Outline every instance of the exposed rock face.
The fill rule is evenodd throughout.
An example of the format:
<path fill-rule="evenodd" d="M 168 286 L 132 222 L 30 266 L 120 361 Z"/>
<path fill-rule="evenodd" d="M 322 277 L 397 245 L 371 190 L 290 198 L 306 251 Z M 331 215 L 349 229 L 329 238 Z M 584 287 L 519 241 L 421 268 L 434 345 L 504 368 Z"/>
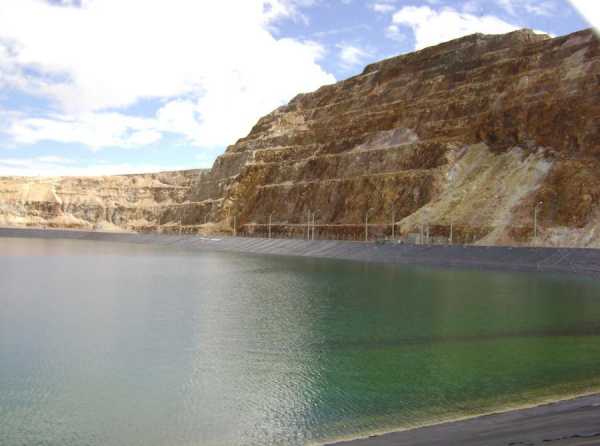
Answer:
<path fill-rule="evenodd" d="M 368 66 L 361 75 L 294 98 L 291 102 L 259 120 L 249 135 L 228 148 L 208 172 L 186 175 L 185 194 L 173 188 L 168 196 L 167 221 L 183 220 L 189 231 L 208 220 L 220 223 L 223 230 L 231 227 L 235 215 L 238 232 L 266 233 L 265 224 L 272 215 L 274 235 L 303 235 L 309 212 L 315 213 L 318 237 L 342 238 L 361 237 L 367 212 L 372 234 L 390 234 L 392 217 L 396 223 L 396 233 L 405 236 L 427 231 L 431 237 L 459 242 L 498 243 L 532 243 L 534 207 L 538 204 L 541 243 L 600 247 L 600 40 L 589 30 L 553 39 L 526 30 L 498 36 L 477 34 Z M 157 217 L 137 210 L 136 197 L 126 212 L 128 222 L 145 221 L 157 226 Z M 83 220 L 95 222 L 93 216 L 79 217 Z M 25 206 L 21 214 L 30 215 L 29 207 Z"/>
<path fill-rule="evenodd" d="M 317 211 L 318 222 L 333 225 L 354 224 L 358 226 L 331 226 L 318 228 L 322 236 L 341 237 L 360 234 L 367 210 L 370 222 L 389 225 L 371 230 L 390 234 L 393 215 L 402 234 L 421 232 L 420 225 L 429 225 L 431 236 L 448 238 L 451 224 L 455 241 L 479 241 L 483 243 L 526 243 L 532 241 L 534 204 L 543 201 L 538 210 L 542 236 L 546 242 L 586 245 L 600 243 L 598 208 L 600 193 L 600 42 L 590 30 L 554 39 L 525 30 L 498 36 L 474 35 L 368 66 L 361 75 L 295 98 L 289 104 L 262 118 L 247 137 L 240 140 L 217 160 L 211 174 L 212 188 L 199 187 L 196 192 L 203 198 L 225 198 L 217 218 L 235 214 L 242 223 L 265 223 L 271 213 L 274 222 L 304 224 L 308 210 Z M 291 226 L 273 226 L 276 231 L 293 231 Z"/>
<path fill-rule="evenodd" d="M 192 182 L 203 173 L 198 170 L 150 174 L 98 177 L 30 178 L 18 177 L 0 177 L 0 225 L 36 226 L 59 227 L 116 231 L 130 230 L 141 231 L 156 230 L 159 226 L 165 230 L 178 231 L 181 218 L 196 203 L 190 203 L 188 197 Z"/>

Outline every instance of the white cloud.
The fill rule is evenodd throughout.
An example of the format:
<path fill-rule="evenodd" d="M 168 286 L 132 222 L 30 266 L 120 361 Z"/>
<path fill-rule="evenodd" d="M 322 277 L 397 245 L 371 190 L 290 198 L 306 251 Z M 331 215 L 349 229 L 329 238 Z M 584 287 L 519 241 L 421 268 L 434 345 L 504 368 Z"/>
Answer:
<path fill-rule="evenodd" d="M 17 86 L 28 93 L 51 99 L 57 105 L 52 114 L 42 118 L 25 117 L 13 122 L 10 135 L 21 143 L 51 139 L 55 141 L 78 142 L 94 147 L 144 145 L 158 140 L 163 131 L 181 132 L 195 145 L 225 145 L 246 134 L 256 120 L 300 92 L 313 90 L 335 79 L 317 64 L 324 50 L 314 42 L 275 38 L 270 30 L 278 19 L 299 17 L 299 7 L 309 5 L 313 0 L 228 0 L 204 1 L 174 0 L 87 0 L 79 6 L 68 6 L 79 3 L 68 0 L 59 7 L 40 0 L 0 0 L 0 85 Z M 139 118 L 127 114 L 127 107 L 153 97 L 165 101 L 165 106 L 152 117 Z"/>
<path fill-rule="evenodd" d="M 385 14 L 391 12 L 395 10 L 395 6 L 391 4 L 387 3 L 373 3 L 375 4 L 371 5 L 372 9 L 376 12 Z"/>
<path fill-rule="evenodd" d="M 411 28 L 415 36 L 415 49 L 417 50 L 471 34 L 479 32 L 490 34 L 503 34 L 519 28 L 494 16 L 479 16 L 459 12 L 451 8 L 445 8 L 437 11 L 427 6 L 405 6 L 393 15 L 393 26 L 407 26 Z"/>
<path fill-rule="evenodd" d="M 330 29 L 325 31 L 319 31 L 312 34 L 315 37 L 320 38 L 342 34 L 353 32 L 364 31 L 368 31 L 372 28 L 366 24 L 358 24 L 356 25 L 350 26 Z"/>
<path fill-rule="evenodd" d="M 405 34 L 401 31 L 399 26 L 394 24 L 388 26 L 385 30 L 385 35 L 390 39 L 394 40 L 398 42 L 403 42 L 406 38 Z"/>
<path fill-rule="evenodd" d="M 42 156 L 35 158 L 39 161 L 45 163 L 61 164 L 66 165 L 75 163 L 75 161 L 61 156 L 55 156 L 51 155 L 49 156 Z"/>
<path fill-rule="evenodd" d="M 344 69 L 351 69 L 364 64 L 366 60 L 372 57 L 372 53 L 365 49 L 355 45 L 349 44 L 338 44 L 337 47 L 339 50 L 339 57 L 341 64 Z"/>
<path fill-rule="evenodd" d="M 496 0 L 498 4 L 510 14 L 512 15 L 516 15 L 516 9 L 514 4 L 514 0 Z"/>
<path fill-rule="evenodd" d="M 559 9 L 555 0 L 496 0 L 496 3 L 504 9 L 508 13 L 514 16 L 516 16 L 522 12 L 544 16 L 548 16 L 555 15 Z"/>
<path fill-rule="evenodd" d="M 524 5 L 525 10 L 530 13 L 537 15 L 546 16 L 551 16 L 555 14 L 557 10 L 557 7 L 555 3 L 551 1 L 545 1 L 539 2 L 526 2 Z"/>
<path fill-rule="evenodd" d="M 156 120 L 134 117 L 112 112 L 101 112 L 99 113 L 88 113 L 74 117 L 63 115 L 53 115 L 47 118 L 14 117 L 6 132 L 13 137 L 17 143 L 26 144 L 32 144 L 42 141 L 55 141 L 65 143 L 81 143 L 95 150 L 107 147 L 117 147 L 130 148 L 151 143 L 160 139 L 162 135 L 156 131 Z"/>
<path fill-rule="evenodd" d="M 597 0 L 570 0 L 571 2 L 591 25 L 598 30 L 600 30 L 600 2 Z"/>
<path fill-rule="evenodd" d="M 157 111 L 157 125 L 161 131 L 169 132 L 186 135 L 191 140 L 195 140 L 194 136 L 199 136 L 201 126 L 199 120 L 197 103 L 189 100 L 176 100 L 167 103 Z"/>
<path fill-rule="evenodd" d="M 133 165 L 125 163 L 119 164 L 114 164 L 102 162 L 97 162 L 92 165 L 80 165 L 76 161 L 58 156 L 41 156 L 43 157 L 21 158 L 8 158 L 0 159 L 0 176 L 40 176 L 45 177 L 68 176 L 89 176 L 112 175 L 135 173 L 147 173 L 158 172 L 166 170 L 163 166 L 149 164 Z M 171 168 L 174 170 L 180 170 L 184 166 Z"/>
<path fill-rule="evenodd" d="M 481 10 L 481 6 L 479 4 L 477 0 L 467 0 L 469 1 L 464 1 L 462 5 L 462 12 L 473 14 L 474 14 Z"/>

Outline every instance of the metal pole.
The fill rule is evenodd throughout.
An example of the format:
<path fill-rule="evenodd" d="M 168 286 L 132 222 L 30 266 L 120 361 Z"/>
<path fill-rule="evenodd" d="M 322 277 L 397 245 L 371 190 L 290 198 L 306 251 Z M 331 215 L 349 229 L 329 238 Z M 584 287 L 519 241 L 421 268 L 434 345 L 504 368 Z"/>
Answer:
<path fill-rule="evenodd" d="M 538 246 L 536 245 L 538 244 L 537 237 L 537 221 L 538 207 L 544 204 L 543 203 L 542 200 L 535 205 L 534 212 L 534 245 Z"/>
<path fill-rule="evenodd" d="M 392 213 L 392 239 L 394 242 L 395 238 L 395 210 L 393 210 Z"/>
<path fill-rule="evenodd" d="M 368 217 L 369 213 L 374 209 L 371 208 L 367 210 L 365 214 L 365 242 L 368 241 Z"/>
<path fill-rule="evenodd" d="M 450 231 L 449 244 L 452 245 L 453 243 L 453 223 L 451 220 L 450 227 Z"/>
<path fill-rule="evenodd" d="M 309 240 L 310 240 L 310 226 L 311 216 L 311 212 L 312 211 L 308 210 L 307 215 L 307 222 L 306 239 Z"/>
<path fill-rule="evenodd" d="M 237 236 L 237 230 L 236 226 L 237 220 L 236 222 L 237 216 L 234 215 L 233 220 L 233 233 L 234 237 Z"/>
<path fill-rule="evenodd" d="M 268 230 L 268 238 L 271 239 L 271 228 L 272 218 L 272 214 L 269 215 Z"/>
<path fill-rule="evenodd" d="M 537 245 L 537 205 L 533 210 L 533 244 L 536 245 Z"/>

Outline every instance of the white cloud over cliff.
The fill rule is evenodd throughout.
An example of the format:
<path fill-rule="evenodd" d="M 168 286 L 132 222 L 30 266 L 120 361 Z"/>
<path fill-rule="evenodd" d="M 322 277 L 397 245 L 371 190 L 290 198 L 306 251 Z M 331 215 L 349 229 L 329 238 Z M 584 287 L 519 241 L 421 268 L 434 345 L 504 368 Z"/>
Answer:
<path fill-rule="evenodd" d="M 490 15 L 480 16 L 460 11 L 447 7 L 437 10 L 427 6 L 405 6 L 397 11 L 393 16 L 389 30 L 398 32 L 398 26 L 407 26 L 412 29 L 415 39 L 415 49 L 417 50 L 471 34 L 479 32 L 490 34 L 501 34 L 516 30 L 517 26 Z"/>
<path fill-rule="evenodd" d="M 298 18 L 298 2 L 287 0 L 232 0 L 206 1 L 172 0 L 102 0 L 68 1 L 58 5 L 39 0 L 1 0 L 0 5 L 0 88 L 17 90 L 39 100 L 50 101 L 51 106 L 40 113 L 18 113 L 6 117 L 3 128 L 17 143 L 33 143 L 46 140 L 81 143 L 93 148 L 142 146 L 157 141 L 167 133 L 179 135 L 198 147 L 226 145 L 247 133 L 257 118 L 282 104 L 299 92 L 312 90 L 335 79 L 317 64 L 324 48 L 313 42 L 274 37 L 273 30 L 278 20 Z"/>

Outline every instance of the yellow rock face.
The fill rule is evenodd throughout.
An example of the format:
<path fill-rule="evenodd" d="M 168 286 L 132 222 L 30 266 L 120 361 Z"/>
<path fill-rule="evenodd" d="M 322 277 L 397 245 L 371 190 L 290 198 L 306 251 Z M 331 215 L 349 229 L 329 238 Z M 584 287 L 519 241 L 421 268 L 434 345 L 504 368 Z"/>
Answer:
<path fill-rule="evenodd" d="M 173 229 L 180 224 L 185 209 L 191 206 L 187 196 L 190 190 L 192 180 L 201 174 L 200 170 L 151 174 L 97 177 L 30 178 L 24 177 L 0 177 L 0 224 L 10 226 L 41 226 L 111 231 L 117 231 Z"/>

